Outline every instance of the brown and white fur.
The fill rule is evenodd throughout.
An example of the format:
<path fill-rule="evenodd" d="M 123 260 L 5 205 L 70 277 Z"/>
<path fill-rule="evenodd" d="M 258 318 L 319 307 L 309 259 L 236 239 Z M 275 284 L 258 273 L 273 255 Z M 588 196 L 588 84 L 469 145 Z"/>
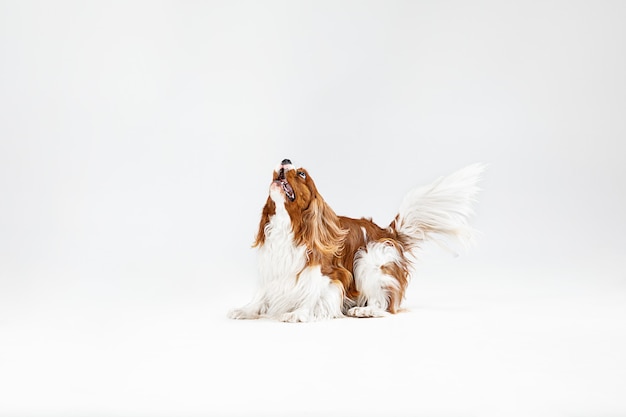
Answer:
<path fill-rule="evenodd" d="M 472 230 L 468 224 L 483 168 L 480 164 L 471 165 L 451 175 L 439 179 L 430 185 L 414 189 L 406 195 L 395 218 L 387 228 L 381 228 L 369 219 L 355 219 L 336 215 L 319 193 L 313 180 L 305 169 L 296 167 L 286 158 L 275 169 L 254 246 L 258 248 L 261 284 L 251 303 L 229 312 L 229 317 L 236 319 L 252 319 L 267 317 L 289 322 L 302 322 L 347 316 L 358 317 L 378 317 L 398 312 L 408 284 L 416 250 L 427 240 L 440 236 L 454 238 L 462 242 L 469 242 Z"/>

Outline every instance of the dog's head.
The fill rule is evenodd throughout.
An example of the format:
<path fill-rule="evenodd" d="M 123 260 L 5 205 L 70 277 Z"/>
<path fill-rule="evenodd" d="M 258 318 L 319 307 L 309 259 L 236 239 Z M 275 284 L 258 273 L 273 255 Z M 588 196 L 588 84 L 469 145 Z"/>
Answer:
<path fill-rule="evenodd" d="M 285 159 L 274 169 L 273 176 L 273 180 L 270 186 L 270 197 L 277 203 L 284 202 L 285 207 L 292 217 L 307 210 L 314 204 L 316 199 L 321 199 L 314 182 L 307 172 L 304 168 L 296 168 L 289 159 Z"/>
<path fill-rule="evenodd" d="M 339 253 L 343 238 L 347 232 L 341 228 L 338 217 L 321 196 L 313 180 L 305 168 L 296 168 L 289 159 L 284 159 L 274 170 L 269 192 L 269 197 L 264 210 L 255 246 L 262 245 L 265 239 L 265 228 L 269 221 L 270 217 L 276 214 L 277 206 L 283 206 L 290 218 L 296 244 L 305 244 L 310 252 L 326 255 Z"/>

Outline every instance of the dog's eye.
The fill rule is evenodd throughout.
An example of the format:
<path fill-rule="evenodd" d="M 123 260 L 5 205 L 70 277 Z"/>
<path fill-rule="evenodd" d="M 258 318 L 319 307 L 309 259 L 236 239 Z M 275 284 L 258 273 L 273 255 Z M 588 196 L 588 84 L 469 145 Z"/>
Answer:
<path fill-rule="evenodd" d="M 304 172 L 300 171 L 297 172 L 297 173 L 301 178 L 306 179 L 306 174 Z"/>

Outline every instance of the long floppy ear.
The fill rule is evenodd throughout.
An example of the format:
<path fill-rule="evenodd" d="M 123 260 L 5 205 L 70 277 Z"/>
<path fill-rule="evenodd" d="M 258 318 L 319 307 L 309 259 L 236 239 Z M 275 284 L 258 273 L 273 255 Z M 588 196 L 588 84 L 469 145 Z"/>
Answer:
<path fill-rule="evenodd" d="M 258 247 L 262 246 L 265 242 L 265 237 L 269 221 L 270 216 L 275 214 L 275 204 L 273 200 L 269 196 L 264 207 L 259 225 L 259 227 L 255 241 L 252 247 Z"/>
<path fill-rule="evenodd" d="M 340 255 L 343 248 L 343 242 L 348 230 L 341 228 L 338 216 L 334 212 L 319 195 L 315 195 L 307 209 L 303 212 L 302 221 L 302 240 L 309 249 L 314 260 L 319 260 L 324 257 Z"/>

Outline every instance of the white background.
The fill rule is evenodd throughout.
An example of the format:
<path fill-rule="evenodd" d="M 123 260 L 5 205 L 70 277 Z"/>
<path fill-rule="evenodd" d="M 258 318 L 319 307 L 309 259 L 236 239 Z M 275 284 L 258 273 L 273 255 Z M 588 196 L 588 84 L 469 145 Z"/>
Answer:
<path fill-rule="evenodd" d="M 413 1 L 33 2 L 0 2 L 0 416 L 245 416 L 249 415 L 608 416 L 626 415 L 626 221 L 626 3 L 618 1 Z M 287 157 L 308 168 L 325 198 L 340 215 L 369 216 L 387 226 L 406 191 L 476 161 L 488 163 L 474 225 L 482 232 L 476 247 L 456 258 L 427 247 L 405 300 L 406 313 L 380 320 L 345 319 L 304 325 L 226 320 L 227 310 L 247 302 L 256 284 L 255 254 L 251 247 L 274 164 Z"/>

